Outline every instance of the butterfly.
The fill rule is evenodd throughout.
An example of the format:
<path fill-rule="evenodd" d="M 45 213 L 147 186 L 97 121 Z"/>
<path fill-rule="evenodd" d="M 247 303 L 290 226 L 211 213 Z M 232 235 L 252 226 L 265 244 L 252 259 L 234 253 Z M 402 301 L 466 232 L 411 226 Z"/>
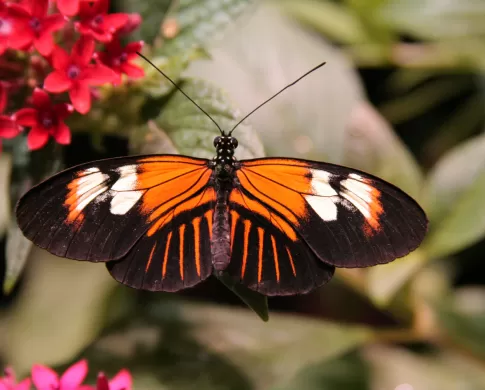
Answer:
<path fill-rule="evenodd" d="M 408 254 L 419 246 L 427 232 L 427 219 L 423 210 L 412 198 L 395 186 L 370 174 L 342 166 L 321 162 L 281 157 L 237 160 L 234 155 L 239 142 L 231 133 L 237 125 L 229 132 L 222 131 L 214 140 L 215 156 L 212 160 L 178 155 L 150 155 L 113 158 L 86 163 L 64 170 L 34 187 L 19 200 L 16 210 L 17 222 L 24 235 L 35 244 L 55 255 L 70 259 L 105 263 L 114 280 L 136 289 L 172 292 L 195 286 L 213 274 L 226 274 L 235 281 L 268 296 L 302 294 L 313 290 L 329 281 L 337 268 L 367 267 L 387 263 Z M 240 123 L 258 108 L 283 91 L 287 86 L 243 118 Z M 203 112 L 207 113 L 170 80 L 186 96 Z M 297 81 L 322 65 L 301 76 Z"/>

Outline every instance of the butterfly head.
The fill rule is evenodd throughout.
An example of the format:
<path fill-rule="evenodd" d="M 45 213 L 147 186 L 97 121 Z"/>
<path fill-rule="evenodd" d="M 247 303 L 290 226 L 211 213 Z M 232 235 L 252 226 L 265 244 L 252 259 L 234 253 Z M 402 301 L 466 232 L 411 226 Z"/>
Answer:
<path fill-rule="evenodd" d="M 216 163 L 224 165 L 229 164 L 230 166 L 235 159 L 234 154 L 235 150 L 238 145 L 237 139 L 229 135 L 223 135 L 221 136 L 217 136 L 214 140 L 214 146 L 216 149 L 217 154 L 215 158 Z"/>

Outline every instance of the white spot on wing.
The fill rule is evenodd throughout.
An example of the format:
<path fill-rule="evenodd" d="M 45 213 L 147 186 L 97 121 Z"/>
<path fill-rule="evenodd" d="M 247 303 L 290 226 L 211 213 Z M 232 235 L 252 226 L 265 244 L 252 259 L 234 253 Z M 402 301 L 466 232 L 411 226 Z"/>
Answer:
<path fill-rule="evenodd" d="M 347 180 L 342 180 L 341 185 L 345 187 L 349 191 L 361 198 L 367 203 L 371 203 L 372 199 L 369 193 L 372 191 L 372 187 L 362 182 L 356 180 L 350 179 L 345 179 Z M 356 174 L 351 174 L 350 176 Z"/>
<path fill-rule="evenodd" d="M 369 206 L 365 201 L 354 194 L 355 193 L 345 191 L 341 193 L 342 198 L 343 197 L 353 204 L 364 216 L 367 219 L 371 217 L 371 212 L 370 214 Z"/>
<path fill-rule="evenodd" d="M 76 191 L 77 201 L 76 209 L 79 211 L 83 210 L 90 202 L 100 194 L 107 190 L 108 186 L 102 185 L 109 177 L 109 176 L 100 172 L 98 168 L 89 168 L 81 172 L 80 176 L 77 180 L 77 187 Z"/>
<path fill-rule="evenodd" d="M 128 191 L 126 192 L 120 192 L 116 193 L 112 199 L 110 205 L 110 213 L 117 215 L 123 215 L 127 213 L 137 202 L 140 199 L 144 192 L 142 191 Z"/>
<path fill-rule="evenodd" d="M 319 170 L 315 170 L 311 169 L 312 178 L 311 183 L 312 189 L 312 193 L 316 195 L 323 196 L 334 196 L 339 194 L 330 186 L 329 182 L 332 176 L 331 174 L 325 171 Z"/>
<path fill-rule="evenodd" d="M 123 166 L 117 169 L 118 174 L 119 173 L 120 177 L 114 184 L 112 187 L 112 190 L 119 191 L 128 191 L 136 189 L 137 183 L 137 165 L 126 165 L 128 166 Z"/>
<path fill-rule="evenodd" d="M 95 187 L 85 192 L 78 198 L 78 202 L 76 206 L 77 211 L 82 211 L 85 207 L 99 195 L 106 191 L 109 188 L 105 186 L 100 186 L 102 187 Z"/>
<path fill-rule="evenodd" d="M 333 200 L 329 197 L 324 197 L 308 195 L 305 195 L 305 199 L 319 216 L 321 218 L 325 221 L 335 221 L 337 218 L 337 206 Z"/>

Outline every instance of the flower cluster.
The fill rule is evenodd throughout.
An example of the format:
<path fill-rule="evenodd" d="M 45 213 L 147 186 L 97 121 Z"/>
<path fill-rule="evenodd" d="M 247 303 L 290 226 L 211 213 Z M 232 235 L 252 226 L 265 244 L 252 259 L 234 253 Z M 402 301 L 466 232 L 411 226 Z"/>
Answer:
<path fill-rule="evenodd" d="M 60 376 L 50 368 L 42 365 L 33 365 L 31 372 L 31 378 L 27 378 L 17 383 L 13 369 L 6 368 L 4 378 L 0 377 L 0 390 L 30 390 L 33 383 L 36 390 L 132 390 L 132 378 L 130 373 L 124 368 L 110 380 L 102 372 L 98 374 L 96 386 L 87 385 L 83 383 L 88 372 L 88 366 L 86 360 L 81 360 L 70 367 Z"/>
<path fill-rule="evenodd" d="M 0 0 L 0 149 L 2 139 L 13 138 L 25 128 L 31 128 L 27 137 L 28 147 L 32 150 L 42 148 L 51 136 L 58 144 L 69 144 L 71 139 L 70 129 L 64 121 L 73 111 L 84 115 L 90 111 L 93 97 L 97 96 L 96 87 L 106 84 L 119 85 L 125 76 L 134 80 L 144 76 L 143 69 L 133 63 L 137 52 L 141 50 L 143 42 L 133 42 L 123 45 L 122 38 L 140 25 L 141 19 L 139 14 L 109 13 L 109 0 Z"/>

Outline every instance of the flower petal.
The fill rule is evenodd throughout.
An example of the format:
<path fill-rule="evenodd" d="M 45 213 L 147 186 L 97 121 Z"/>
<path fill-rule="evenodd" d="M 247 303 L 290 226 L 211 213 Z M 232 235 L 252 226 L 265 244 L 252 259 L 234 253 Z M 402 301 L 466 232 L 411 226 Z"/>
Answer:
<path fill-rule="evenodd" d="M 19 134 L 20 130 L 16 123 L 9 117 L 7 116 L 3 115 L 1 116 L 0 117 L 0 138 L 6 138 L 8 139 L 13 138 Z"/>
<path fill-rule="evenodd" d="M 48 32 L 51 33 L 60 29 L 67 23 L 68 19 L 65 17 L 59 14 L 53 14 L 44 18 L 42 22 L 43 32 L 44 33 Z"/>
<path fill-rule="evenodd" d="M 104 15 L 104 19 L 103 23 L 106 30 L 112 32 L 119 29 L 127 23 L 128 23 L 129 19 L 129 15 L 125 13 L 114 13 L 112 14 Z"/>
<path fill-rule="evenodd" d="M 70 57 L 66 51 L 59 46 L 55 45 L 52 52 L 53 65 L 54 69 L 59 70 L 65 70 L 69 64 L 70 62 Z"/>
<path fill-rule="evenodd" d="M 48 367 L 39 364 L 35 364 L 32 368 L 32 380 L 35 386 L 39 390 L 50 390 L 58 386 L 59 382 L 58 375 L 53 370 Z M 37 128 L 34 128 L 29 132 L 27 141 L 28 145 L 31 150 L 39 148 L 43 146 L 47 142 L 48 134 L 45 132 Z"/>
<path fill-rule="evenodd" d="M 122 63 L 120 67 L 121 71 L 131 78 L 136 79 L 144 77 L 145 74 L 144 69 L 138 66 L 128 63 Z"/>
<path fill-rule="evenodd" d="M 82 77 L 83 77 L 83 81 L 91 85 L 101 85 L 106 83 L 110 83 L 114 82 L 117 78 L 116 72 L 104 65 L 98 63 L 89 67 L 84 69 Z"/>
<path fill-rule="evenodd" d="M 111 390 L 109 381 L 104 373 L 100 372 L 98 375 L 96 385 L 96 390 Z"/>
<path fill-rule="evenodd" d="M 69 95 L 74 109 L 83 114 L 85 114 L 90 111 L 91 105 L 91 95 L 90 90 L 87 84 L 83 83 L 76 83 L 69 91 Z"/>
<path fill-rule="evenodd" d="M 63 92 L 71 88 L 72 84 L 72 80 L 70 80 L 64 72 L 60 71 L 54 71 L 45 78 L 43 87 L 46 90 L 53 93 L 58 93 Z"/>
<path fill-rule="evenodd" d="M 9 389 L 6 384 L 5 384 L 2 382 L 0 382 L 0 390 L 9 390 Z M 1 142 L 0 144 L 0 153 L 1 151 Z"/>
<path fill-rule="evenodd" d="M 134 42 L 131 42 L 126 45 L 124 49 L 125 52 L 130 53 L 135 53 L 141 51 L 144 45 L 144 41 L 138 41 Z"/>
<path fill-rule="evenodd" d="M 5 109 L 6 108 L 8 99 L 7 88 L 5 84 L 6 83 L 0 82 L 0 113 L 2 113 Z"/>
<path fill-rule="evenodd" d="M 39 52 L 42 56 L 47 57 L 50 55 L 54 47 L 54 42 L 52 34 L 53 33 L 46 33 L 42 34 L 34 40 L 34 46 Z"/>
<path fill-rule="evenodd" d="M 65 371 L 60 380 L 60 385 L 61 389 L 65 388 L 66 389 L 73 390 L 80 386 L 84 380 L 87 374 L 88 370 L 87 361 L 85 360 L 81 360 L 70 367 Z M 66 127 L 68 132 L 70 130 Z M 70 133 L 69 136 L 70 139 Z"/>
<path fill-rule="evenodd" d="M 27 145 L 30 150 L 36 150 L 42 148 L 47 142 L 50 134 L 43 129 L 39 127 L 33 127 L 30 131 L 27 137 Z M 59 384 L 56 374 L 52 370 L 52 374 L 55 374 L 55 383 L 52 375 L 49 377 L 45 376 L 45 382 L 41 382 L 32 375 L 32 378 L 35 386 L 40 390 L 46 390 L 57 389 Z"/>
<path fill-rule="evenodd" d="M 51 103 L 50 97 L 48 93 L 44 90 L 40 88 L 35 88 L 32 97 L 32 101 L 34 106 L 38 108 L 50 108 L 52 104 Z"/>
<path fill-rule="evenodd" d="M 109 383 L 110 384 L 109 389 L 110 390 L 131 390 L 132 384 L 132 377 L 129 371 L 125 369 L 121 369 Z"/>
<path fill-rule="evenodd" d="M 14 119 L 19 125 L 24 126 L 30 127 L 35 126 L 38 124 L 38 110 L 33 108 L 24 108 L 17 111 L 14 116 Z"/>
<path fill-rule="evenodd" d="M 70 144 L 71 140 L 71 133 L 69 127 L 62 121 L 60 121 L 57 126 L 57 129 L 54 131 L 53 136 L 57 143 L 64 145 Z M 76 389 L 77 387 L 79 385 L 76 385 Z M 62 379 L 61 377 L 61 381 L 62 383 Z"/>
<path fill-rule="evenodd" d="M 69 16 L 73 16 L 77 14 L 79 10 L 79 0 L 57 0 L 57 7 L 62 14 L 65 15 Z"/>
<path fill-rule="evenodd" d="M 39 19 L 44 17 L 47 13 L 49 0 L 36 0 L 31 2 L 31 15 Z"/>
<path fill-rule="evenodd" d="M 15 390 L 30 390 L 31 386 L 31 380 L 28 378 L 25 379 L 16 385 Z"/>
<path fill-rule="evenodd" d="M 71 115 L 74 110 L 73 106 L 69 104 L 65 103 L 59 103 L 54 106 L 53 109 L 57 117 L 57 119 L 62 121 L 70 115 Z"/>
<path fill-rule="evenodd" d="M 72 58 L 77 64 L 82 65 L 87 65 L 91 61 L 94 51 L 95 46 L 95 42 L 93 38 L 88 36 L 82 35 L 76 42 L 74 46 L 71 54 Z"/>

